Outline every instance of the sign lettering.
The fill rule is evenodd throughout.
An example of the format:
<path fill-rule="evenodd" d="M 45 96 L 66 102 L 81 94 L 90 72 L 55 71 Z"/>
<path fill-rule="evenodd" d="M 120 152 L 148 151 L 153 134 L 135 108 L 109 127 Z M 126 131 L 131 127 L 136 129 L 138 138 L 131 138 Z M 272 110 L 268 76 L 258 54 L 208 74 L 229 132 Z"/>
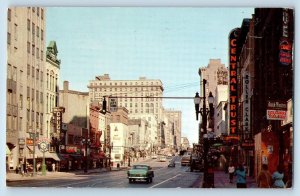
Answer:
<path fill-rule="evenodd" d="M 230 133 L 232 135 L 236 135 L 237 133 L 237 126 L 238 118 L 237 120 L 238 114 L 238 103 L 237 96 L 238 98 L 237 88 L 238 90 L 237 81 L 237 40 L 240 30 L 241 29 L 237 28 L 233 30 L 232 30 L 229 36 L 229 75 L 229 82 L 230 80 L 229 87 L 229 115 L 230 121 L 229 119 L 230 125 L 229 123 Z"/>
<path fill-rule="evenodd" d="M 250 96 L 250 77 L 248 72 L 244 72 L 243 77 L 243 128 L 244 132 L 246 135 L 250 134 L 250 100 L 249 102 Z"/>

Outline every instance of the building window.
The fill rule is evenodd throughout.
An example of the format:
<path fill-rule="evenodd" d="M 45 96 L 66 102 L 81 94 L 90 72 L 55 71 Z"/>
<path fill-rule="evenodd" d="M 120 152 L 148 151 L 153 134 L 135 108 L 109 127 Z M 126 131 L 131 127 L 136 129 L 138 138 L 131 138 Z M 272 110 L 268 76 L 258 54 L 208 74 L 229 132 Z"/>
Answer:
<path fill-rule="evenodd" d="M 8 14 L 7 12 L 8 16 L 7 14 L 8 20 L 9 21 L 11 21 L 11 9 L 8 9 Z"/>
<path fill-rule="evenodd" d="M 41 40 L 45 39 L 44 38 L 44 32 L 41 28 Z"/>
<path fill-rule="evenodd" d="M 43 20 L 44 16 L 44 11 L 41 7 L 41 17 Z"/>
<path fill-rule="evenodd" d="M 41 50 L 41 59 L 43 62 L 43 50 Z"/>
<path fill-rule="evenodd" d="M 32 87 L 32 91 L 31 96 L 33 102 L 35 96 L 34 92 L 35 92 L 33 88 Z"/>
<path fill-rule="evenodd" d="M 37 48 L 36 51 L 36 56 L 38 60 L 39 58 L 39 48 Z"/>
<path fill-rule="evenodd" d="M 39 69 L 36 69 L 36 79 L 39 80 Z"/>
<path fill-rule="evenodd" d="M 30 66 L 31 65 L 27 64 L 27 76 L 31 75 L 30 74 Z"/>
<path fill-rule="evenodd" d="M 40 96 L 40 102 L 42 105 L 43 101 L 43 93 L 41 91 Z"/>
<path fill-rule="evenodd" d="M 36 33 L 38 38 L 39 36 L 39 27 L 37 25 L 37 32 Z"/>
<path fill-rule="evenodd" d="M 40 10 L 38 6 L 37 8 L 37 16 L 39 16 L 39 10 Z"/>
<path fill-rule="evenodd" d="M 32 7 L 32 12 L 35 12 L 35 7 Z"/>
<path fill-rule="evenodd" d="M 7 36 L 7 44 L 10 45 L 11 43 L 11 35 L 8 31 Z"/>
<path fill-rule="evenodd" d="M 30 55 L 30 42 L 27 42 L 27 51 Z"/>
<path fill-rule="evenodd" d="M 14 38 L 17 42 L 17 37 L 18 39 L 17 34 L 18 36 L 17 27 L 18 25 L 16 23 L 14 26 Z"/>
<path fill-rule="evenodd" d="M 32 67 L 32 76 L 34 79 L 35 71 L 35 70 L 33 66 Z"/>
<path fill-rule="evenodd" d="M 35 53 L 35 47 L 36 46 L 32 45 L 32 54 L 34 57 Z"/>

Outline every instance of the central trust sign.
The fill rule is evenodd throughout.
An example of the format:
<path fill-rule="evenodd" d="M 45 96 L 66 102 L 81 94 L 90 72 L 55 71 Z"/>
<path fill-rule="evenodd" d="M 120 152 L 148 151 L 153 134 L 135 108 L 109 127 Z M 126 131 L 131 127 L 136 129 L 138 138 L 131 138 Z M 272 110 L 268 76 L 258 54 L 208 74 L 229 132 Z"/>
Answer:
<path fill-rule="evenodd" d="M 237 40 L 240 30 L 241 29 L 237 28 L 233 30 L 232 30 L 229 36 L 229 80 L 230 78 L 229 86 L 230 84 L 229 91 L 229 120 L 230 118 L 229 123 L 230 134 L 237 134 L 238 110 L 238 95 L 237 90 L 238 86 L 237 75 Z"/>

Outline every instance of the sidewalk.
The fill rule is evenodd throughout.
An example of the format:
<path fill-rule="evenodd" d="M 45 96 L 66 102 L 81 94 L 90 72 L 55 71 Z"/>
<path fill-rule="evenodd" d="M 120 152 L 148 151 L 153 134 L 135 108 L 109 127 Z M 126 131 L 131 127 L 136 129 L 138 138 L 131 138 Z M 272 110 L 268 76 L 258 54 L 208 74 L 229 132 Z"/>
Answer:
<path fill-rule="evenodd" d="M 35 176 L 28 175 L 26 176 L 22 176 L 22 175 L 11 172 L 7 173 L 6 176 L 6 181 L 11 181 L 26 180 L 45 179 L 53 178 L 62 177 L 81 175 L 87 175 L 95 173 L 101 173 L 117 171 L 123 170 L 127 170 L 129 168 L 125 167 L 122 167 L 118 169 L 117 168 L 113 168 L 110 170 L 109 170 L 105 168 L 89 169 L 86 174 L 84 171 L 85 170 L 78 170 L 66 172 L 54 172 L 48 171 L 47 170 L 46 175 L 42 175 L 42 173 L 41 172 L 37 172 Z"/>
<path fill-rule="evenodd" d="M 81 175 L 87 175 L 95 173 L 101 173 L 117 171 L 124 170 L 124 171 L 129 169 L 129 167 L 125 166 L 121 166 L 120 168 L 112 167 L 110 171 L 106 168 L 100 168 L 92 169 L 88 169 L 87 173 L 86 174 L 82 168 L 82 170 L 78 170 L 66 172 L 55 172 L 47 171 L 45 177 L 41 172 L 37 172 L 35 176 L 27 175 L 29 176 L 23 176 L 14 172 L 12 172 L 6 173 L 6 181 L 28 180 L 41 179 L 46 179 L 53 178 L 70 176 Z M 132 165 L 145 162 L 149 160 L 149 158 L 145 158 L 147 159 L 141 159 L 138 161 L 132 162 Z"/>
<path fill-rule="evenodd" d="M 214 182 L 215 188 L 236 188 L 236 177 L 234 177 L 233 182 L 234 183 L 230 183 L 229 180 L 229 174 L 224 172 L 225 171 L 215 171 L 214 174 Z M 255 178 L 247 176 L 246 180 L 247 184 L 247 188 L 257 188 L 257 186 Z"/>

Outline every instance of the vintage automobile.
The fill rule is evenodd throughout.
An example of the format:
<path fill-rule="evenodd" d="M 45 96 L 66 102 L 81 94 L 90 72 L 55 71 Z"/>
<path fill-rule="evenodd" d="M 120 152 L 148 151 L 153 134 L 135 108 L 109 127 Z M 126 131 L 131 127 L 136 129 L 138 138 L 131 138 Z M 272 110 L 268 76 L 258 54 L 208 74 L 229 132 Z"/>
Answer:
<path fill-rule="evenodd" d="M 195 170 L 199 170 L 197 171 L 203 172 L 204 168 L 204 165 L 202 157 L 192 156 L 190 166 L 190 171 L 193 172 Z"/>
<path fill-rule="evenodd" d="M 167 161 L 166 156 L 160 156 L 159 159 L 160 162 L 166 162 Z"/>
<path fill-rule="evenodd" d="M 189 166 L 190 165 L 190 161 L 191 157 L 190 155 L 184 155 L 181 159 L 181 166 Z"/>
<path fill-rule="evenodd" d="M 154 173 L 151 167 L 147 165 L 133 165 L 133 167 L 129 170 L 127 172 L 128 177 L 129 181 L 129 183 L 135 182 L 137 180 L 146 180 L 146 182 L 151 183 L 154 176 Z"/>
<path fill-rule="evenodd" d="M 175 165 L 175 161 L 170 161 L 168 165 L 168 167 L 175 167 L 176 163 Z"/>

